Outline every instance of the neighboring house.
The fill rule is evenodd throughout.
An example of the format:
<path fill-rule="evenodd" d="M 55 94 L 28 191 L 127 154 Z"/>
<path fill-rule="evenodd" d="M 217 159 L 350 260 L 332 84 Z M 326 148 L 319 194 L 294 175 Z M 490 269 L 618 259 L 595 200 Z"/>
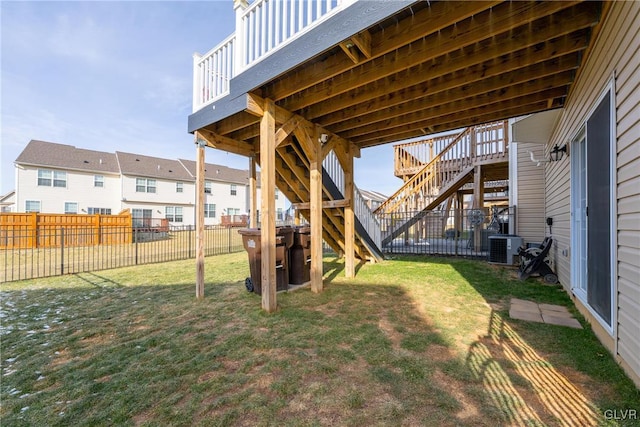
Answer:
<path fill-rule="evenodd" d="M 573 298 L 577 307 L 586 317 L 599 338 L 636 382 L 640 385 L 640 75 L 640 2 L 612 2 L 606 16 L 563 109 L 552 112 L 538 113 L 513 123 L 513 139 L 517 148 L 517 195 L 511 195 L 519 213 L 518 232 L 527 239 L 538 240 L 549 234 L 555 239 L 551 253 L 561 284 Z M 548 161 L 554 147 L 567 150 L 559 161 Z M 535 159 L 542 160 L 539 166 L 532 161 L 528 151 L 533 151 Z M 546 226 L 546 217 L 552 221 L 551 227 Z"/>
<path fill-rule="evenodd" d="M 2 196 L 0 196 L 0 212 L 13 212 L 15 209 L 15 190 L 14 190 Z"/>
<path fill-rule="evenodd" d="M 32 140 L 15 161 L 16 173 L 16 185 L 14 211 L 83 214 L 116 214 L 125 209 L 130 209 L 135 224 L 149 226 L 161 219 L 168 219 L 171 225 L 193 225 L 195 221 L 195 161 L 167 159 L 123 152 L 110 153 L 76 148 L 68 145 Z M 205 201 L 205 224 L 219 224 L 222 215 L 247 214 L 249 208 L 248 197 L 248 170 L 235 169 L 220 165 L 206 164 Z M 284 196 L 280 196 L 277 205 L 276 217 L 284 212 L 286 200 Z"/>

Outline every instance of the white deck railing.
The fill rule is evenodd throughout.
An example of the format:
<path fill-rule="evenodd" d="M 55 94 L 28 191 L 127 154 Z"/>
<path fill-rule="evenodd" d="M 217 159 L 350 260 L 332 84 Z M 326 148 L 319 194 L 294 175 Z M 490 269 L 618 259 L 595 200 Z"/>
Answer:
<path fill-rule="evenodd" d="M 382 236 L 380 224 L 379 220 L 373 213 L 367 204 L 364 198 L 354 183 L 353 202 L 354 215 L 362 225 L 366 232 L 376 245 L 379 250 L 381 248 Z M 344 171 L 338 159 L 333 150 L 324 158 L 322 165 L 325 170 L 331 178 L 338 189 L 344 197 L 345 193 L 345 184 Z"/>
<path fill-rule="evenodd" d="M 331 15 L 355 0 L 255 0 L 250 4 L 244 0 L 234 0 L 234 7 L 236 14 L 236 32 L 204 55 L 194 54 L 193 103 L 193 113 L 229 92 L 229 81 L 259 61 L 322 22 Z"/>

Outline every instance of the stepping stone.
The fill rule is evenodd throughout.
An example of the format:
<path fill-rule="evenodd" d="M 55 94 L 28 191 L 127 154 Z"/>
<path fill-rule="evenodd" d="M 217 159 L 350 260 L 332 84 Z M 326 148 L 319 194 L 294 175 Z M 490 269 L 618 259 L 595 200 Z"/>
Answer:
<path fill-rule="evenodd" d="M 562 326 L 565 326 L 578 329 L 583 329 L 581 324 L 573 317 L 562 316 L 558 316 L 546 315 L 543 312 L 542 316 L 545 323 Z"/>
<path fill-rule="evenodd" d="M 554 313 L 552 312 L 559 313 L 565 313 L 570 315 L 570 314 L 567 308 L 563 306 L 557 305 L 543 304 L 539 304 L 540 309 L 543 313 L 547 312 Z"/>
<path fill-rule="evenodd" d="M 566 307 L 557 305 L 545 304 L 540 304 L 530 301 L 512 298 L 510 304 L 509 316 L 514 319 L 545 323 L 582 329 L 582 325 L 573 317 Z"/>

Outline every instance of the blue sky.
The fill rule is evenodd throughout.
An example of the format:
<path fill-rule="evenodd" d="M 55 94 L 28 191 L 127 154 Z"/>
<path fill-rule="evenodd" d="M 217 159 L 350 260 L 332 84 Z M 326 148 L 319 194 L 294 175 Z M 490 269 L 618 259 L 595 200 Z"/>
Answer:
<path fill-rule="evenodd" d="M 234 31 L 233 1 L 175 2 L 155 1 L 133 2 L 0 2 L 1 47 L 0 138 L 1 195 L 14 189 L 14 160 L 32 138 L 106 152 L 124 151 L 159 157 L 195 159 L 193 136 L 187 133 L 187 117 L 191 113 L 192 91 L 192 56 L 194 52 L 205 53 Z M 356 160 L 356 186 L 390 195 L 401 185 L 401 181 L 393 176 L 393 148 L 388 145 L 363 150 L 361 158 Z M 245 169 L 249 166 L 246 158 L 207 148 L 206 161 Z"/>

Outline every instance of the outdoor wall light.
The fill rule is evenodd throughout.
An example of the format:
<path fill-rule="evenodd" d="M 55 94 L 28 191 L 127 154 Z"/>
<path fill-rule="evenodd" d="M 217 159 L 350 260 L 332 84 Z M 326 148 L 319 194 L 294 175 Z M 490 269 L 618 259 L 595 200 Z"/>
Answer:
<path fill-rule="evenodd" d="M 550 152 L 550 161 L 558 161 L 562 159 L 563 155 L 563 153 L 567 153 L 567 146 L 566 144 L 561 147 L 560 147 L 556 144 Z"/>

